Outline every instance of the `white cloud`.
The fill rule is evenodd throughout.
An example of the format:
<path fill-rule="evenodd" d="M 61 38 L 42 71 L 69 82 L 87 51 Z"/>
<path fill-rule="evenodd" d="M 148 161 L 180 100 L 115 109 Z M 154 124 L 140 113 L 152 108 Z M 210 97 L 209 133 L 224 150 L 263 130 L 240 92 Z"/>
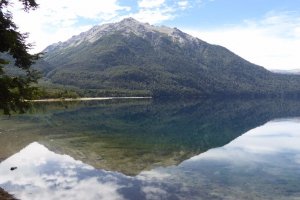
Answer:
<path fill-rule="evenodd" d="M 86 31 L 94 25 L 99 24 L 118 21 L 126 17 L 133 17 L 142 22 L 148 22 L 152 24 L 162 23 L 164 21 L 173 19 L 178 15 L 178 11 L 182 11 L 188 8 L 190 4 L 188 0 L 176 0 L 172 1 L 160 0 L 141 0 L 137 1 L 137 7 L 133 11 L 133 7 L 125 6 L 121 6 L 120 0 L 112 0 L 108 1 L 100 0 L 86 0 L 83 2 L 80 0 L 54 0 L 50 1 L 44 0 L 37 0 L 37 2 L 40 6 L 37 10 L 26 13 L 21 10 L 21 5 L 16 2 L 11 9 L 14 14 L 14 20 L 22 32 L 30 32 L 28 42 L 35 44 L 33 52 L 38 52 L 43 50 L 47 46 L 53 43 L 66 40 L 72 36 L 80 33 Z"/>
<path fill-rule="evenodd" d="M 278 13 L 270 12 L 262 20 L 248 20 L 239 25 L 232 25 L 214 29 L 208 30 L 186 29 L 185 31 L 199 38 L 211 43 L 225 46 L 237 54 L 253 63 L 263 66 L 268 69 L 293 69 L 300 68 L 300 55 L 299 51 L 300 41 L 300 16 L 297 16 L 293 13 Z"/>
<path fill-rule="evenodd" d="M 142 0 L 138 2 L 139 7 L 144 8 L 156 8 L 162 6 L 164 4 L 165 0 Z"/>
<path fill-rule="evenodd" d="M 104 1 L 94 0 L 85 0 L 84 3 L 80 0 L 53 0 L 49 1 L 45 0 L 37 0 L 37 2 L 40 6 L 37 10 L 26 13 L 21 10 L 21 4 L 15 3 L 12 9 L 14 15 L 14 19 L 17 25 L 19 25 L 22 32 L 29 32 L 30 34 L 29 42 L 34 42 L 36 46 L 35 51 L 40 51 L 48 45 L 52 43 L 67 39 L 73 35 L 85 31 L 93 25 L 91 24 L 86 25 L 78 23 L 83 20 L 93 20 L 99 23 L 101 22 L 108 21 L 120 15 L 119 13 L 124 11 L 129 12 L 131 7 L 120 6 L 117 0 Z"/>
<path fill-rule="evenodd" d="M 189 2 L 186 0 L 180 0 L 182 1 L 178 1 L 177 3 L 180 8 L 180 9 L 184 10 L 188 8 L 189 6 Z"/>
<path fill-rule="evenodd" d="M 182 11 L 190 7 L 190 2 L 187 0 L 172 1 L 158 0 L 140 0 L 142 1 L 138 1 L 138 11 L 133 13 L 130 13 L 124 16 L 121 16 L 122 18 L 127 17 L 132 17 L 142 22 L 147 22 L 151 24 L 156 24 L 161 23 L 165 21 L 174 19 L 175 18 L 179 15 L 178 11 Z"/>
<path fill-rule="evenodd" d="M 174 12 L 176 10 L 170 7 L 160 7 L 162 8 L 148 9 L 141 9 L 136 13 L 128 15 L 142 22 L 146 22 L 151 24 L 155 24 L 160 23 L 164 21 L 169 20 L 175 18 Z"/>

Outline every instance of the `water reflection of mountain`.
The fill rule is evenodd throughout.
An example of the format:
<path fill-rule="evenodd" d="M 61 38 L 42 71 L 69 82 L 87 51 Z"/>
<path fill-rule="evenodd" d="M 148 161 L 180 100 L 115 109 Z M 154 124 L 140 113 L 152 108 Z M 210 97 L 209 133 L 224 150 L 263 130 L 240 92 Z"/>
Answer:
<path fill-rule="evenodd" d="M 33 142 L 17 153 L 0 163 L 0 185 L 19 199 L 41 199 L 45 200 L 62 199 L 134 199 L 192 199 L 255 199 L 259 200 L 270 199 L 297 200 L 300 194 L 299 188 L 300 180 L 299 166 L 300 160 L 300 118 L 275 120 L 253 129 L 232 141 L 228 144 L 219 148 L 215 148 L 186 160 L 177 166 L 159 167 L 143 172 L 136 176 L 127 176 L 121 173 L 94 168 L 67 155 L 56 154 L 37 142 Z M 17 166 L 16 170 L 10 171 L 11 166 Z"/>
<path fill-rule="evenodd" d="M 19 117 L 14 117 L 14 124 L 26 126 L 25 132 L 35 133 L 33 138 L 46 146 L 53 151 L 70 155 L 75 158 L 96 167 L 117 171 L 132 175 L 137 174 L 143 170 L 158 166 L 175 165 L 192 156 L 203 152 L 211 148 L 222 146 L 228 143 L 245 132 L 275 118 L 300 116 L 300 102 L 289 100 L 279 100 L 275 101 L 267 100 L 228 100 L 224 101 L 175 102 L 153 103 L 146 102 L 116 103 L 100 103 L 87 105 L 72 105 L 68 108 L 51 105 L 52 110 L 38 114 Z M 18 137 L 24 138 L 27 133 L 22 133 Z M 43 110 L 48 110 L 46 105 Z"/>

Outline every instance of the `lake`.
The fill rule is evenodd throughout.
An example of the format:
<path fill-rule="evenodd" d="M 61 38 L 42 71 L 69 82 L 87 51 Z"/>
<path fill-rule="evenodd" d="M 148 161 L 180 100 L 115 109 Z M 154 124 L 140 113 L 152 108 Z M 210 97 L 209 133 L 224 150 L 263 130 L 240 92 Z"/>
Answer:
<path fill-rule="evenodd" d="M 139 199 L 229 199 L 300 199 L 300 101 L 283 99 L 275 100 L 218 100 L 167 102 L 160 102 L 149 99 L 128 100 L 127 99 L 90 102 L 67 102 L 35 103 L 28 113 L 22 115 L 0 116 L 0 186 L 21 200 L 92 199 Z"/>

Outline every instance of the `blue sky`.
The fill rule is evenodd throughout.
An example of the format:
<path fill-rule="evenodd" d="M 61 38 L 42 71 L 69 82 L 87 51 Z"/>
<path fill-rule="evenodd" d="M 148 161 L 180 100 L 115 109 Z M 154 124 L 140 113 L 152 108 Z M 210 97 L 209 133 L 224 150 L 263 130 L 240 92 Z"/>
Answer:
<path fill-rule="evenodd" d="M 273 11 L 281 12 L 290 11 L 294 11 L 295 8 L 300 7 L 300 1 L 294 0 L 287 1 L 285 0 L 277 1 L 279 0 L 217 0 L 213 1 L 208 1 L 195 8 L 191 8 L 189 14 L 182 20 L 192 19 L 189 25 L 193 26 L 196 22 L 204 27 L 210 27 L 221 26 L 229 24 L 236 24 L 240 23 L 245 20 L 254 19 L 259 19 L 263 17 L 267 13 Z"/>
<path fill-rule="evenodd" d="M 29 41 L 35 44 L 34 52 L 43 50 L 46 46 L 56 42 L 66 40 L 72 36 L 87 30 L 93 26 L 105 23 L 117 22 L 126 17 L 133 17 L 142 22 L 146 22 L 157 25 L 165 25 L 178 28 L 192 35 L 210 43 L 224 46 L 249 61 L 269 69 L 300 69 L 300 51 L 298 50 L 300 46 L 300 0 L 188 0 L 84 0 L 35 0 L 41 5 L 38 9 L 29 13 L 25 13 L 21 11 L 17 2 L 11 9 L 14 14 L 14 18 L 21 30 L 30 33 Z"/>

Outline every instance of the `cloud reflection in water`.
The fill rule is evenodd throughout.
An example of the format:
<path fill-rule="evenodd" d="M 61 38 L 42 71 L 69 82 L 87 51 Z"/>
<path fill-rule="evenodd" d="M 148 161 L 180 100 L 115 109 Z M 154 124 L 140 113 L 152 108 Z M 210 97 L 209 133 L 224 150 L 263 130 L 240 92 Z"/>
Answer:
<path fill-rule="evenodd" d="M 98 176 L 95 176 L 96 170 L 80 161 L 76 161 L 72 157 L 65 155 L 59 155 L 50 151 L 45 147 L 38 143 L 34 142 L 16 154 L 1 163 L 0 168 L 0 184 L 4 184 L 4 187 L 15 194 L 19 199 L 104 199 L 123 199 L 117 192 L 120 187 L 117 182 L 117 177 L 123 175 L 115 174 L 112 176 L 109 172 L 101 171 L 97 171 Z M 14 171 L 9 171 L 12 166 L 19 167 Z"/>
<path fill-rule="evenodd" d="M 159 167 L 149 171 L 145 171 L 134 177 L 127 176 L 120 173 L 102 170 L 98 170 L 67 155 L 55 154 L 42 145 L 35 142 L 29 145 L 18 153 L 12 156 L 0 164 L 0 186 L 11 192 L 21 199 L 42 199 L 46 200 L 63 199 L 147 199 L 216 199 L 220 198 L 233 199 L 245 199 L 249 198 L 262 199 L 293 199 L 300 195 L 298 188 L 300 181 L 299 165 L 300 161 L 300 126 L 299 119 L 272 121 L 249 131 L 240 137 L 223 147 L 213 149 L 185 161 L 177 166 Z M 10 172 L 10 167 L 19 167 L 15 170 Z"/>

